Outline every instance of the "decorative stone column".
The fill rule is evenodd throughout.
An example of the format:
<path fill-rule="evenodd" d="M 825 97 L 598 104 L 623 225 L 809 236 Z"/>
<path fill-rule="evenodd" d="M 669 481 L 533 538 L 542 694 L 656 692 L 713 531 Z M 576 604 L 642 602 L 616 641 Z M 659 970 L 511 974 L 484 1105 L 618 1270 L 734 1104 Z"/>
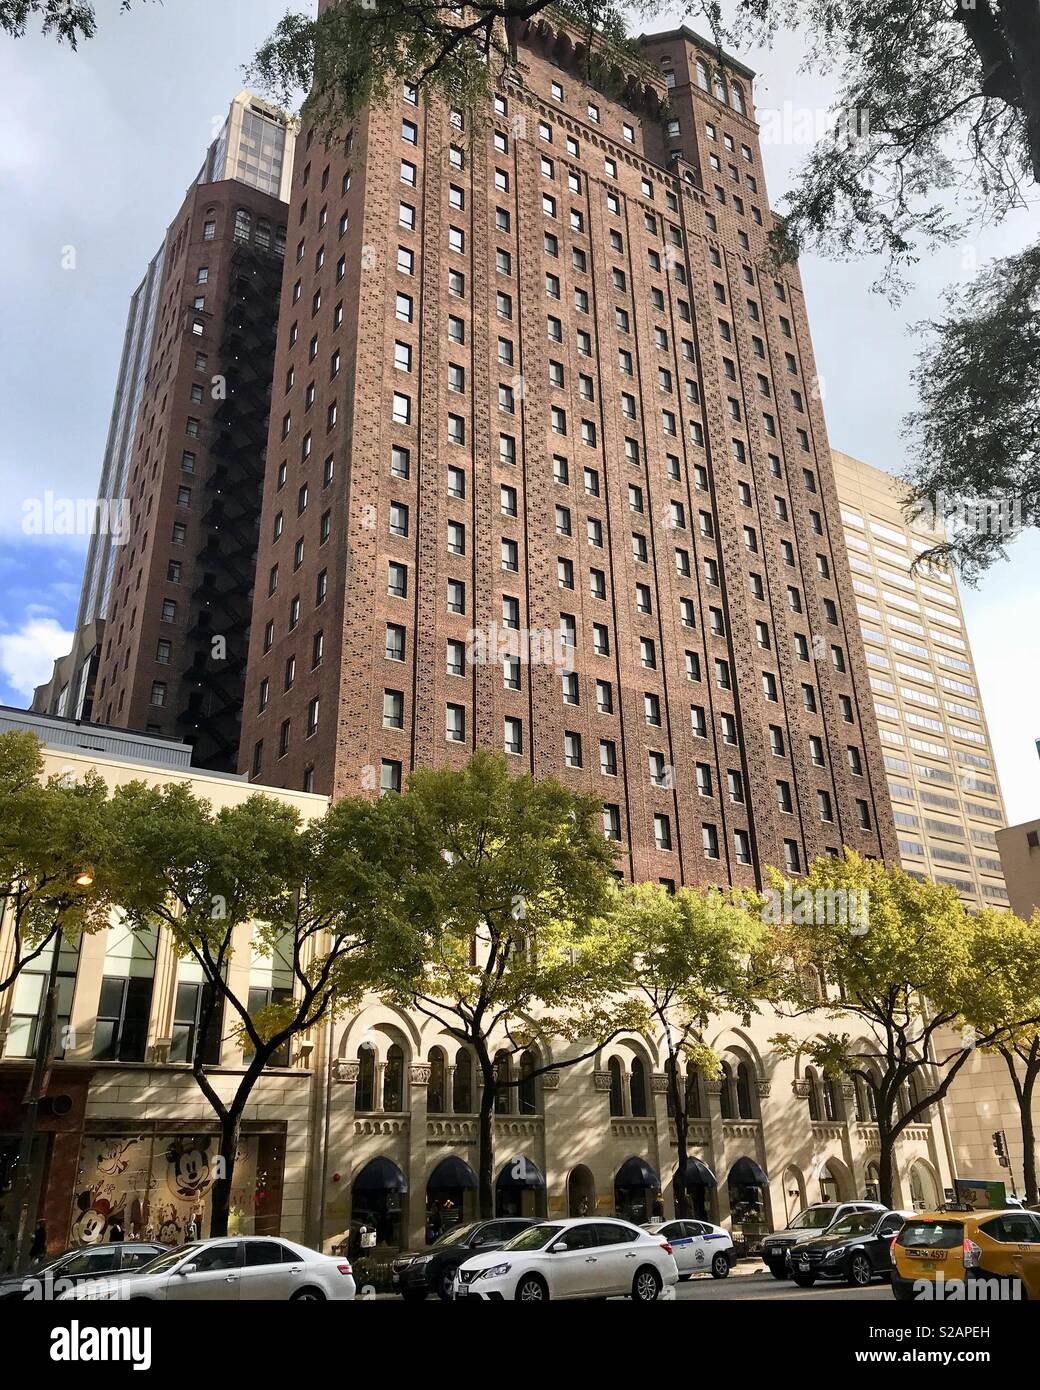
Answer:
<path fill-rule="evenodd" d="M 546 1185 L 546 1213 L 549 1218 L 566 1217 L 568 1213 L 567 1170 L 559 1164 L 558 1156 L 564 1147 L 557 1139 L 557 1130 L 564 1126 L 560 1117 L 564 1105 L 558 1099 L 561 1082 L 561 1071 L 553 1069 L 541 1074 L 536 1083 L 541 1099 L 543 1130 L 542 1158 Z"/>
<path fill-rule="evenodd" d="M 650 1092 L 653 1116 L 656 1128 L 656 1150 L 657 1166 L 661 1181 L 665 1217 L 675 1216 L 674 1193 L 674 1167 L 671 1143 L 672 1131 L 667 1109 L 668 1078 L 666 1073 L 650 1073 Z"/>
<path fill-rule="evenodd" d="M 329 1105 L 328 1129 L 327 1180 L 321 1215 L 323 1240 L 326 1241 L 347 1231 L 351 1214 L 352 1184 L 354 1176 L 354 1125 L 356 1106 L 356 1089 L 360 1068 L 358 1060 L 334 1057 L 332 1067 L 332 1084 Z M 341 1045 L 342 1031 L 333 1038 L 332 1044 L 336 1049 Z"/>
<path fill-rule="evenodd" d="M 711 1166 L 718 1180 L 716 1191 L 717 1217 L 719 1224 L 726 1225 L 730 1218 L 730 1207 L 726 1179 L 730 1157 L 727 1153 L 723 1129 L 720 1100 L 725 1082 L 722 1077 L 705 1080 L 705 1088 L 711 1139 Z"/>
<path fill-rule="evenodd" d="M 420 1249 L 426 1244 L 426 1203 L 428 1087 L 432 1069 L 426 1062 L 410 1065 L 409 1078 L 408 1185 L 406 1236 L 409 1249 Z"/>

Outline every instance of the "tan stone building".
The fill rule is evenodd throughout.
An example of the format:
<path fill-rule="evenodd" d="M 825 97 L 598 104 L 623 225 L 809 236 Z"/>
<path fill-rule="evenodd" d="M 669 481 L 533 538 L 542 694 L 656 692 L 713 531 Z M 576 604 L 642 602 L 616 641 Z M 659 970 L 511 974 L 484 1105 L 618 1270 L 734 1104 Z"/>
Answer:
<path fill-rule="evenodd" d="M 955 577 L 938 571 L 910 574 L 912 561 L 934 543 L 938 533 L 926 523 L 909 525 L 903 511 L 901 485 L 890 474 L 835 451 L 834 470 L 898 840 L 901 863 L 910 874 L 954 886 L 968 907 L 1008 907 L 1027 918 L 1040 898 L 1040 822 L 1004 830 L 1006 816 L 991 742 Z M 1021 1129 L 1013 1087 L 1003 1059 L 977 1053 L 962 1069 L 945 1104 L 958 1175 L 1004 1181 L 1021 1192 Z M 1000 1166 L 992 1141 L 995 1130 L 1004 1130 L 1011 1170 Z"/>
<path fill-rule="evenodd" d="M 247 1110 L 233 1202 L 236 1230 L 280 1233 L 318 1244 L 364 1222 L 375 1226 L 381 1246 L 423 1242 L 428 1230 L 473 1210 L 478 1092 L 474 1060 L 426 1020 L 371 1001 L 357 1015 L 294 1046 L 291 1056 L 264 1075 Z M 51 1245 L 102 1240 L 116 1219 L 124 1230 L 182 1242 L 193 1212 L 201 1212 L 203 1233 L 217 1135 L 213 1118 L 184 1061 L 193 1045 L 201 985 L 190 965 L 176 960 L 167 939 L 134 940 L 117 925 L 62 952 L 59 1010 L 66 1048 L 54 1067 L 34 1160 L 34 1208 L 46 1221 Z M 735 1019 L 718 1019 L 710 1039 L 726 1061 L 721 1082 L 690 1076 L 691 1151 L 718 1180 L 695 1193 L 702 1214 L 751 1235 L 784 1221 L 807 1201 L 864 1194 L 872 1185 L 878 1133 L 854 1088 L 829 1085 L 797 1063 L 777 1058 L 768 1041 L 778 1021 L 765 1015 L 745 1029 Z M 509 1112 L 496 1116 L 496 1202 L 501 1213 L 619 1211 L 640 1219 L 673 1210 L 674 1148 L 667 1109 L 661 1039 L 626 1035 L 574 1068 L 562 1066 L 516 1089 Z M 97 770 L 114 786 L 136 778 L 155 784 L 186 781 L 216 806 L 230 805 L 258 789 L 245 781 L 189 769 L 185 744 L 9 711 L 0 718 L 0 729 L 31 728 L 44 740 L 47 772 Z M 49 957 L 0 1001 L 0 1208 L 10 1195 L 24 1093 Z M 899 1202 L 933 1201 L 950 1182 L 948 1148 L 941 1116 L 908 1132 L 898 1152 Z M 270 962 L 254 958 L 245 939 L 233 960 L 234 986 L 260 1004 L 279 983 Z M 240 1047 L 224 1035 L 213 1039 L 211 1079 L 229 1094 L 243 1068 Z M 324 812 L 325 797 L 261 788 L 310 817 Z M 568 1050 L 544 1028 L 530 1061 L 565 1063 Z M 0 957 L 10 950 L 9 933 L 0 937 Z"/>

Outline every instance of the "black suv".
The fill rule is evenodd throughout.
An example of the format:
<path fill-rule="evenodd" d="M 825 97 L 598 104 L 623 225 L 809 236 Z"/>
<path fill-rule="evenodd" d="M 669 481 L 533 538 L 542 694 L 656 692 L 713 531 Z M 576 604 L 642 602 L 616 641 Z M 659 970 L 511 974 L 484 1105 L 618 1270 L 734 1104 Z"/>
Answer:
<path fill-rule="evenodd" d="M 879 1218 L 887 1209 L 881 1203 L 855 1199 L 847 1202 L 833 1202 L 810 1205 L 798 1213 L 783 1230 L 770 1234 L 762 1240 L 759 1253 L 774 1277 L 779 1280 L 791 1278 L 790 1258 L 796 1246 L 821 1234 L 837 1221 L 852 1212 L 871 1211 Z"/>
<path fill-rule="evenodd" d="M 851 1212 L 837 1220 L 822 1234 L 792 1249 L 790 1257 L 792 1278 L 799 1286 L 810 1287 L 819 1279 L 842 1279 L 855 1287 L 866 1287 L 876 1276 L 891 1277 L 893 1266 L 891 1251 L 892 1241 L 912 1213 L 896 1211 L 859 1211 Z"/>
<path fill-rule="evenodd" d="M 451 1301 L 455 1274 L 459 1266 L 474 1254 L 499 1248 L 520 1232 L 536 1223 L 532 1218 L 497 1218 L 456 1226 L 446 1231 L 422 1252 L 404 1252 L 394 1262 L 392 1268 L 393 1287 L 407 1301 L 422 1301 L 431 1291 L 444 1301 Z"/>
<path fill-rule="evenodd" d="M 71 1286 L 93 1278 L 100 1278 L 122 1271 L 141 1269 L 169 1248 L 165 1245 L 153 1242 L 115 1242 L 96 1246 L 78 1247 L 40 1262 L 21 1275 L 12 1275 L 0 1280 L 0 1301 L 50 1300 Z"/>

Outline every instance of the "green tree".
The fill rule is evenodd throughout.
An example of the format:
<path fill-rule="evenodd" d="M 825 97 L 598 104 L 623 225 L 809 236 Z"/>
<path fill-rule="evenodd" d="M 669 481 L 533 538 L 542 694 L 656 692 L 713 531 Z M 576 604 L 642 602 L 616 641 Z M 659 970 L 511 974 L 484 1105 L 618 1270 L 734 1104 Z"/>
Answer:
<path fill-rule="evenodd" d="M 0 0 L 0 30 L 15 38 L 23 37 L 31 20 L 36 21 L 42 33 L 52 35 L 60 42 L 67 42 L 75 50 L 81 40 L 93 38 L 98 27 L 93 0 Z M 131 8 L 132 0 L 119 0 L 119 12 L 125 12 Z"/>
<path fill-rule="evenodd" d="M 110 825 L 107 784 L 91 770 L 80 781 L 65 773 L 44 778 L 44 761 L 39 743 L 31 733 L 13 732 L 0 735 L 0 919 L 9 927 L 9 950 L 0 960 L 0 995 L 13 987 L 23 971 L 31 967 L 64 936 L 69 942 L 107 926 L 114 885 L 110 864 Z"/>
<path fill-rule="evenodd" d="M 227 1234 L 232 1184 L 244 1110 L 259 1079 L 276 1055 L 339 1011 L 357 1005 L 364 993 L 390 975 L 400 981 L 421 963 L 408 954 L 416 943 L 407 922 L 423 904 L 412 900 L 411 828 L 396 799 L 344 799 L 320 818 L 301 825 L 297 811 L 260 793 L 218 812 L 181 784 L 158 788 L 136 783 L 117 789 L 113 801 L 119 875 L 124 886 L 119 903 L 134 926 L 157 925 L 170 933 L 178 957 L 196 963 L 207 986 L 190 1062 L 193 1076 L 220 1123 L 222 1164 L 212 1190 L 211 1235 Z M 251 1011 L 247 992 L 234 989 L 228 970 L 236 951 L 250 950 L 260 957 L 275 957 L 292 979 L 282 997 Z M 204 1049 L 214 1030 L 238 1040 L 243 1050 L 243 1070 L 228 1097 L 211 1077 Z M 418 866 L 429 857 L 419 845 Z"/>
<path fill-rule="evenodd" d="M 602 834 L 600 803 L 577 796 L 556 781 L 509 775 L 504 757 L 478 752 L 463 770 L 429 769 L 415 772 L 400 803 L 416 841 L 433 848 L 436 857 L 416 878 L 407 959 L 426 962 L 419 982 L 405 979 L 386 992 L 395 1002 L 418 1011 L 475 1054 L 480 1081 L 478 1140 L 479 1205 L 482 1217 L 494 1215 L 494 1117 L 497 1102 L 517 1091 L 522 1080 L 495 1064 L 499 1054 L 514 1058 L 536 1045 L 539 1035 L 602 1041 L 626 1026 L 640 1027 L 646 1016 L 618 991 L 624 961 L 605 914 L 610 902 L 612 851 Z M 551 1068 L 568 1067 L 594 1054 L 596 1048 L 531 1067 L 524 1077 L 531 1082 Z M 531 1020 L 534 1012 L 548 1015 L 537 1030 Z"/>
<path fill-rule="evenodd" d="M 1015 1031 L 1009 1038 L 993 1045 L 993 1050 L 1002 1057 L 1007 1067 L 1018 1107 L 1020 1128 L 1023 1146 L 1023 1184 L 1026 1203 L 1034 1205 L 1040 1200 L 1037 1181 L 1036 1142 L 1033 1115 L 1033 1101 L 1040 1072 L 1040 1031 L 1034 1026 Z"/>
<path fill-rule="evenodd" d="M 722 1013 L 735 1013 L 746 1025 L 770 990 L 771 948 L 756 900 L 738 891 L 682 889 L 673 894 L 660 885 L 646 883 L 623 888 L 610 915 L 611 931 L 625 953 L 625 976 L 631 982 L 635 998 L 645 1007 L 655 1034 L 664 1039 L 671 1119 L 677 1144 L 676 1215 L 691 1216 L 687 1181 L 689 1117 L 687 1089 L 680 1084 L 680 1062 L 696 1068 L 706 1079 L 721 1073 L 721 1060 L 704 1039 L 710 1020 Z"/>
<path fill-rule="evenodd" d="M 788 965 L 779 993 L 783 1012 L 820 1017 L 846 1028 L 850 1018 L 858 1022 L 860 1033 L 822 1031 L 808 1040 L 783 1033 L 772 1039 L 781 1055 L 806 1057 L 832 1077 L 847 1076 L 869 1093 L 878 1128 L 880 1199 L 892 1204 L 895 1143 L 908 1125 L 925 1120 L 930 1107 L 942 1100 L 976 1047 L 991 1047 L 1039 1020 L 1036 982 L 1040 965 L 1040 928 L 993 909 L 969 912 L 950 888 L 915 880 L 903 871 L 846 851 L 844 859 L 818 858 L 805 877 L 789 888 L 814 895 L 791 901 L 813 905 L 791 912 L 775 927 L 775 948 Z M 774 890 L 781 894 L 786 882 L 773 872 Z M 865 918 L 849 904 L 868 905 Z"/>

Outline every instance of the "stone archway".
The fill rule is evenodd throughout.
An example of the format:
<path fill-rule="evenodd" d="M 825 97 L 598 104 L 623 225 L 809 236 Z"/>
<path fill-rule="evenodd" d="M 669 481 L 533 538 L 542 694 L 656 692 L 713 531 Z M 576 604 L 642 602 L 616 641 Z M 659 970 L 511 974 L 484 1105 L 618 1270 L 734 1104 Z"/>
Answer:
<path fill-rule="evenodd" d="M 594 1216 L 596 1209 L 596 1192 L 594 1178 L 589 1168 L 584 1165 L 579 1165 L 570 1172 L 567 1185 L 568 1215 L 574 1217 Z"/>

